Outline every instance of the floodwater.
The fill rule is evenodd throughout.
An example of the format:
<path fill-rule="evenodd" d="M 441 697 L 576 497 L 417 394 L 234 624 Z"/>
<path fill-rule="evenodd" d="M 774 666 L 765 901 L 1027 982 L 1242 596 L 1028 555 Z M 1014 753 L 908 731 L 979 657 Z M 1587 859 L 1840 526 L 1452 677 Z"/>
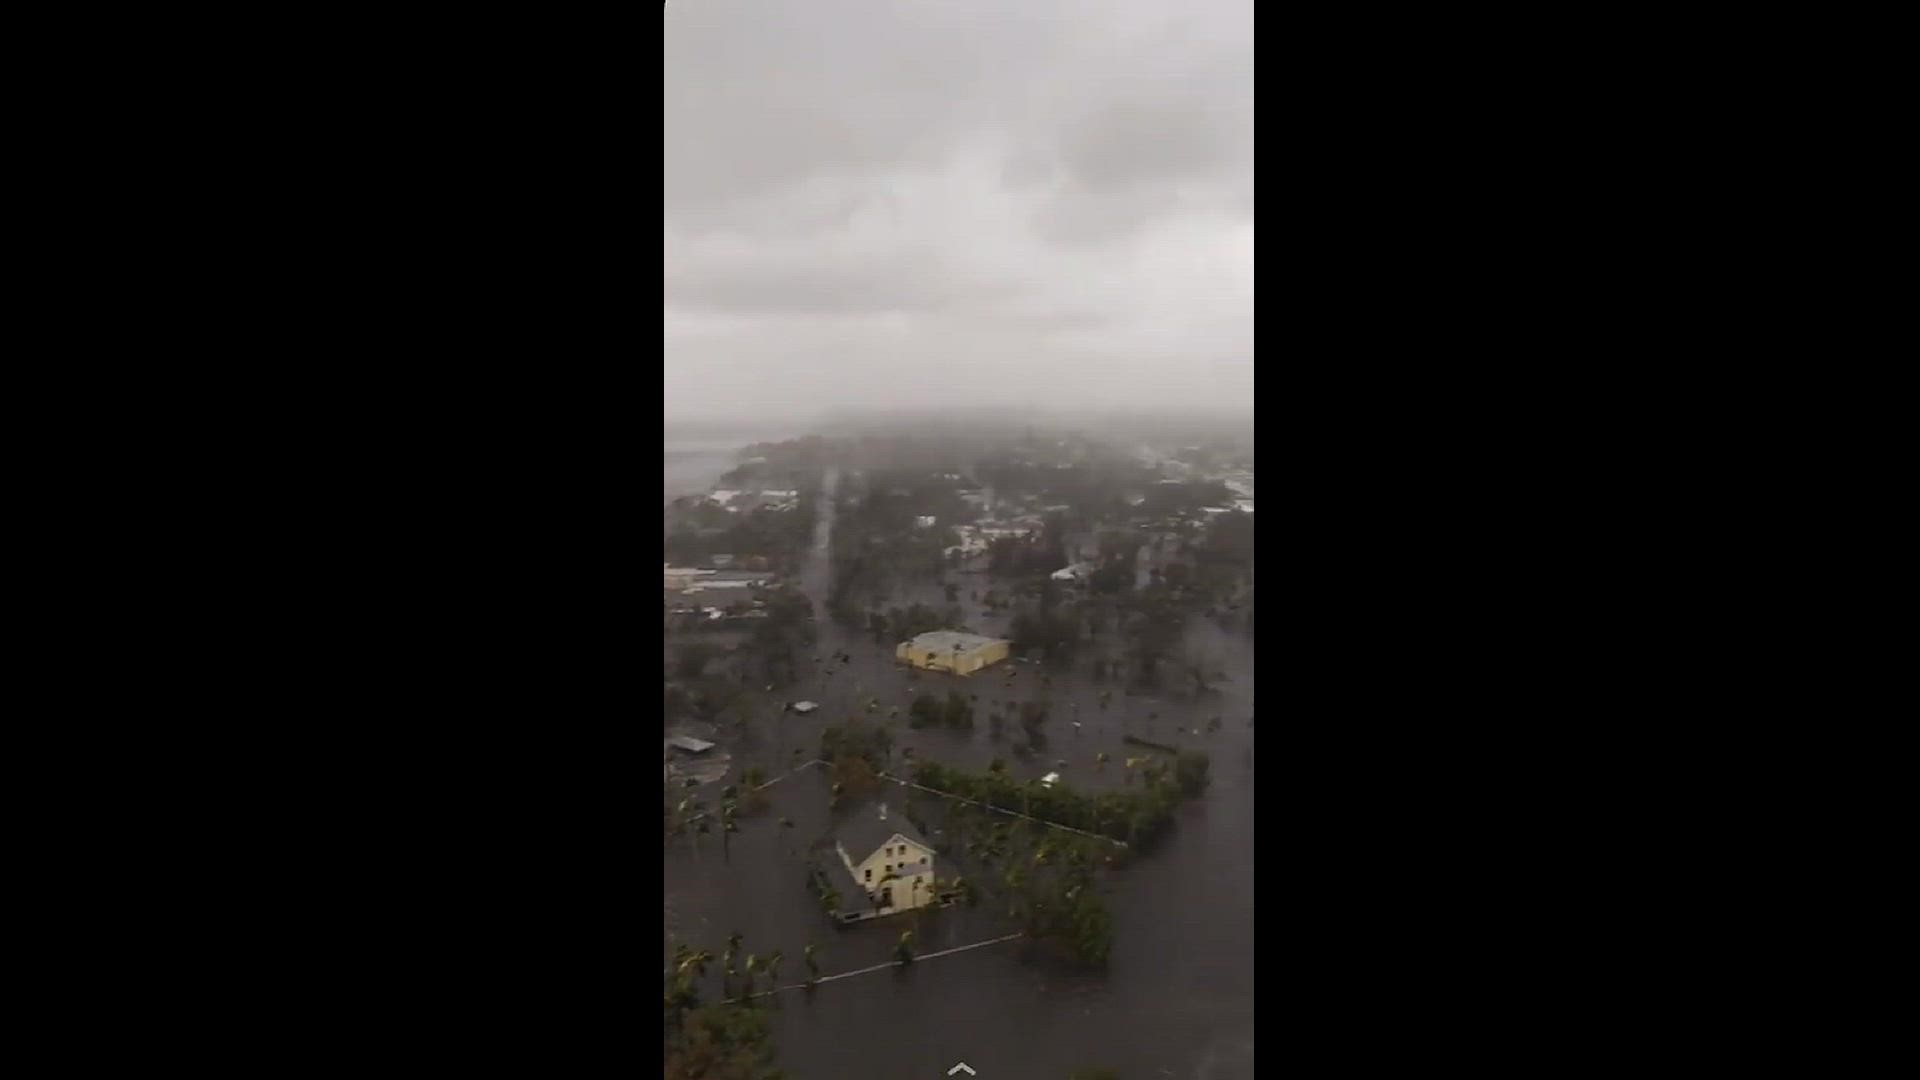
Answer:
<path fill-rule="evenodd" d="M 744 446 L 761 441 L 775 441 L 791 437 L 795 433 L 781 428 L 751 429 L 740 427 L 670 425 L 667 429 L 664 447 L 664 502 L 669 503 L 679 496 L 703 494 L 713 489 L 723 475 L 738 464 Z"/>
<path fill-rule="evenodd" d="M 665 502 L 670 503 L 676 498 L 686 495 L 703 494 L 711 490 L 723 474 L 733 468 L 737 460 L 738 443 L 731 440 L 680 440 L 666 444 L 664 459 Z"/>
<path fill-rule="evenodd" d="M 1015 778 L 1037 777 L 1065 758 L 1067 783 L 1092 789 L 1122 784 L 1127 732 L 1209 751 L 1211 785 L 1178 811 L 1176 828 L 1155 851 L 1106 876 L 1102 885 L 1116 925 L 1108 970 L 1098 975 L 1067 974 L 1040 960 L 1022 960 L 1018 942 L 995 945 L 767 998 L 779 1064 L 794 1080 L 940 1077 L 964 1059 L 982 1080 L 1063 1080 L 1074 1068 L 1108 1064 L 1130 1080 L 1222 1080 L 1254 1076 L 1254 819 L 1252 641 L 1195 616 L 1186 643 L 1229 677 L 1197 700 L 1178 687 L 1149 698 L 1115 692 L 1106 710 L 1086 669 L 1050 673 L 1040 664 L 1007 662 L 968 677 L 911 671 L 892 660 L 892 645 L 819 619 L 818 657 L 798 685 L 775 689 L 730 747 L 736 769 L 759 763 L 776 776 L 816 754 L 820 729 L 880 700 L 879 719 L 898 705 L 903 718 L 895 729 L 895 774 L 905 772 L 902 751 L 975 770 L 1001 755 Z M 780 984 L 804 978 L 803 946 L 817 943 L 822 975 L 850 971 L 887 960 L 901 930 L 913 926 L 922 954 L 993 938 L 1009 931 L 992 904 L 897 916 L 842 928 L 829 922 L 806 888 L 806 848 L 833 828 L 824 770 L 808 767 L 770 787 L 770 809 L 747 819 L 724 850 L 718 833 L 666 845 L 667 948 L 682 941 L 720 953 L 730 932 L 742 933 L 746 952 L 784 951 Z M 1046 749 L 1023 761 L 992 738 L 985 717 L 989 703 L 1045 697 L 1053 703 Z M 909 729 L 903 715 L 914 694 L 951 689 L 979 696 L 974 730 Z M 825 595 L 832 500 L 828 495 L 802 581 L 820 608 Z M 988 628 L 963 574 L 960 595 L 970 624 Z M 808 717 L 779 713 L 779 702 L 811 698 L 823 706 Z M 1215 714 L 1224 718 L 1222 732 L 1194 735 Z M 936 874 L 944 879 L 968 868 L 936 861 Z M 905 801 L 906 790 L 889 786 L 887 799 Z M 718 963 L 706 995 L 718 995 Z M 1096 768 L 1100 750 L 1113 762 Z"/>

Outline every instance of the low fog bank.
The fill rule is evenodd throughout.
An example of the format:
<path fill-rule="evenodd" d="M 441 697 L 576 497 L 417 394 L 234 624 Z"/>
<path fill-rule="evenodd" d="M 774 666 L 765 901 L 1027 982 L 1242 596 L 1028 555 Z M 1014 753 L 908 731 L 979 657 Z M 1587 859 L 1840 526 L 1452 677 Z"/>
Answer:
<path fill-rule="evenodd" d="M 667 420 L 663 428 L 668 446 L 692 443 L 730 443 L 740 446 L 812 435 L 836 436 L 903 435 L 1020 435 L 1029 430 L 1070 431 L 1110 441 L 1163 443 L 1171 441 L 1227 438 L 1251 444 L 1255 433 L 1252 407 L 1241 410 L 1203 411 L 1102 411 L 1036 408 L 981 408 L 929 410 L 830 410 L 805 419 L 790 415 L 683 418 Z"/>

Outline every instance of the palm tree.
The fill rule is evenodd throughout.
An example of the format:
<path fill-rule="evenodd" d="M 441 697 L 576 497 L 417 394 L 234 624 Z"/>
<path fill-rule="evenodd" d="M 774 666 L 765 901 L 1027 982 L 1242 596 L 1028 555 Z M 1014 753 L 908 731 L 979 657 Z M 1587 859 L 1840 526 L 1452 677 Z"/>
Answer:
<path fill-rule="evenodd" d="M 755 955 L 750 953 L 745 957 L 743 986 L 741 997 L 742 1002 L 750 1002 L 753 996 L 754 977 L 760 966 L 760 959 Z"/>
<path fill-rule="evenodd" d="M 912 963 L 914 959 L 913 949 L 914 935 L 912 929 L 902 932 L 895 951 L 895 959 L 904 966 Z"/>
<path fill-rule="evenodd" d="M 816 945 L 810 941 L 803 948 L 803 958 L 809 973 L 807 984 L 810 988 L 817 982 L 819 974 L 819 966 Z"/>
<path fill-rule="evenodd" d="M 708 965 L 714 958 L 712 952 L 705 950 L 688 950 L 683 946 L 676 953 L 678 973 L 690 979 L 703 978 Z"/>
<path fill-rule="evenodd" d="M 1110 760 L 1109 755 L 1105 752 L 1098 752 L 1095 759 L 1096 770 L 1100 770 Z"/>
<path fill-rule="evenodd" d="M 688 796 L 678 803 L 675 810 L 675 832 L 689 835 L 690 841 L 693 832 L 692 823 L 699 815 L 701 811 L 699 800 L 694 796 Z M 695 852 L 697 858 L 697 844 L 694 844 Z"/>
<path fill-rule="evenodd" d="M 1072 876 L 1077 881 L 1084 881 L 1092 868 L 1093 858 L 1085 842 L 1076 842 L 1067 847 L 1066 860 Z"/>
<path fill-rule="evenodd" d="M 664 997 L 664 1003 L 670 1015 L 676 1030 L 682 1026 L 685 1011 L 698 1005 L 698 997 L 689 974 L 676 970 L 670 978 Z"/>
<path fill-rule="evenodd" d="M 769 954 L 764 965 L 771 988 L 777 989 L 778 970 L 784 955 L 781 949 L 775 948 Z"/>
<path fill-rule="evenodd" d="M 733 998 L 733 979 L 738 975 L 737 962 L 738 947 L 737 943 L 740 936 L 736 933 L 730 938 L 728 947 L 722 955 L 722 999 L 727 1000 Z"/>
<path fill-rule="evenodd" d="M 669 838 L 680 836 L 686 832 L 686 814 L 685 799 L 679 803 L 673 804 L 666 812 L 666 833 Z"/>
<path fill-rule="evenodd" d="M 738 827 L 735 821 L 735 809 L 730 803 L 723 809 L 722 822 L 723 854 L 723 861 L 730 863 L 730 836 L 738 831 Z"/>

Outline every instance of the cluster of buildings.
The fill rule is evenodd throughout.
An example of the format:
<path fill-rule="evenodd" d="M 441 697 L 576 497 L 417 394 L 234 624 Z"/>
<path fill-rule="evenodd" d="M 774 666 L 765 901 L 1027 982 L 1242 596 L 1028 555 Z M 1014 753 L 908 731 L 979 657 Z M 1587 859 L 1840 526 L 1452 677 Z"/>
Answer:
<path fill-rule="evenodd" d="M 1236 497 L 1233 503 L 1233 509 L 1249 514 L 1253 513 L 1254 487 L 1253 473 L 1251 469 L 1232 470 L 1217 477 Z"/>
<path fill-rule="evenodd" d="M 663 588 L 668 593 L 688 594 L 741 590 L 735 595 L 746 596 L 748 590 L 757 587 L 764 587 L 775 579 L 765 570 L 675 567 L 664 563 Z M 714 562 L 724 558 L 731 560 L 726 556 L 714 556 Z"/>
<path fill-rule="evenodd" d="M 1254 507 L 1254 473 L 1250 466 L 1237 465 L 1223 468 L 1203 468 L 1174 459 L 1154 457 L 1148 460 L 1167 477 L 1158 482 L 1167 485 L 1216 482 L 1225 486 L 1234 497 L 1229 504 L 1202 508 L 1209 517 L 1220 514 L 1238 512 L 1252 514 Z"/>
<path fill-rule="evenodd" d="M 732 619 L 762 619 L 768 617 L 764 601 L 754 597 L 753 590 L 775 583 L 775 576 L 763 570 L 733 569 L 713 567 L 677 567 L 663 563 L 663 589 L 669 628 L 688 629 Z M 716 556 L 711 561 L 732 563 L 728 556 Z M 764 567 L 764 559 L 753 560 Z"/>
<path fill-rule="evenodd" d="M 770 617 L 762 601 L 756 600 L 747 605 L 733 604 L 723 607 L 709 605 L 699 606 L 674 606 L 667 609 L 668 628 L 691 629 L 732 619 L 764 619 Z"/>
<path fill-rule="evenodd" d="M 1023 509 L 1017 500 L 1012 502 L 996 496 L 991 489 L 960 491 L 960 496 L 976 513 L 975 521 L 955 525 L 960 543 L 945 550 L 950 554 L 958 551 L 964 558 L 985 553 L 996 539 L 1022 538 L 1038 533 L 1044 523 L 1031 504 Z"/>
<path fill-rule="evenodd" d="M 756 491 L 729 489 L 716 489 L 704 500 L 709 504 L 734 513 L 756 509 L 783 512 L 797 508 L 799 495 L 798 489 L 763 489 Z"/>
<path fill-rule="evenodd" d="M 1038 533 L 1042 527 L 1042 523 L 1037 517 L 1028 516 L 1005 521 L 989 520 L 955 527 L 960 542 L 945 549 L 948 554 L 958 552 L 963 558 L 984 553 L 989 549 L 994 540 L 1008 538 L 1023 538 Z"/>

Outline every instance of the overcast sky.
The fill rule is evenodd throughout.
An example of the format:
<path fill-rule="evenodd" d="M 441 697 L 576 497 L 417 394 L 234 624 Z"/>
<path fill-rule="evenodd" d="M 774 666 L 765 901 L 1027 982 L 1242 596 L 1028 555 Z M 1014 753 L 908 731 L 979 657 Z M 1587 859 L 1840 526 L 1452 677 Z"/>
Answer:
<path fill-rule="evenodd" d="M 669 0 L 665 7 L 665 407 L 669 420 L 777 412 L 794 418 L 836 409 L 1036 404 L 1078 408 L 1251 408 L 1253 373 L 1253 76 L 1251 0 Z"/>

